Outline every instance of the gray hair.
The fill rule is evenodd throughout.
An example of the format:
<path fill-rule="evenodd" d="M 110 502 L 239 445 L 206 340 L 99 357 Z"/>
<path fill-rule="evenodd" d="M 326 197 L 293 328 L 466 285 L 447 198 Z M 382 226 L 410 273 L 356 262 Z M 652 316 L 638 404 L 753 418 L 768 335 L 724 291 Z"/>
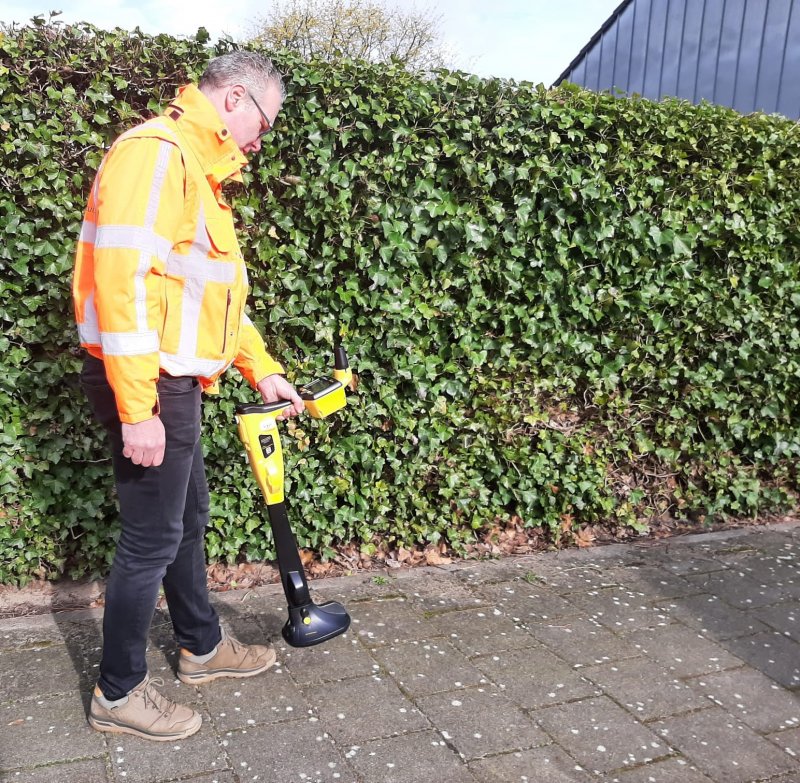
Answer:
<path fill-rule="evenodd" d="M 267 89 L 268 83 L 273 82 L 279 87 L 282 99 L 285 99 L 285 89 L 281 75 L 270 59 L 251 51 L 238 50 L 215 58 L 211 60 L 199 81 L 199 87 L 220 88 L 228 87 L 237 84 L 241 84 L 249 90 L 260 93 Z"/>

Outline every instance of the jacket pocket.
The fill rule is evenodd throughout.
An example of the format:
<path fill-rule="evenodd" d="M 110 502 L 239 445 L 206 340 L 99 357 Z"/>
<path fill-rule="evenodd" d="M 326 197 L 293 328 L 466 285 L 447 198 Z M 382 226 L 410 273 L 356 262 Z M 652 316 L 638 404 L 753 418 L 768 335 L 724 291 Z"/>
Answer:
<path fill-rule="evenodd" d="M 229 219 L 213 218 L 205 218 L 206 231 L 210 241 L 211 248 L 219 255 L 225 255 L 238 254 L 238 243 L 232 223 Z"/>

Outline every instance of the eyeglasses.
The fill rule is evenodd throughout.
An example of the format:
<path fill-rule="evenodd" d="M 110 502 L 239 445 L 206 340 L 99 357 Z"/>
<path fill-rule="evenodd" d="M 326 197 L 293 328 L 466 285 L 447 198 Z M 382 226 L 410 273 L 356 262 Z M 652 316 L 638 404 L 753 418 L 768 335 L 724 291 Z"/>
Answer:
<path fill-rule="evenodd" d="M 266 128 L 262 129 L 259 134 L 259 138 L 263 137 L 271 131 L 273 127 L 272 123 L 269 119 L 256 100 L 252 94 L 248 92 L 249 96 L 255 105 L 262 117 L 266 125 Z"/>

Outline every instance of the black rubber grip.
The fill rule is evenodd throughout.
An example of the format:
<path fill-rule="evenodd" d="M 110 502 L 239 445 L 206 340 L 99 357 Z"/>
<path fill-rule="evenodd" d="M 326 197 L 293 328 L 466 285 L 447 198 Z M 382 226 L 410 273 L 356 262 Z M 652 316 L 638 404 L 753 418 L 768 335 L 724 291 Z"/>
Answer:
<path fill-rule="evenodd" d="M 347 370 L 349 365 L 346 350 L 341 346 L 336 346 L 334 350 L 334 355 L 335 369 L 340 370 Z"/>
<path fill-rule="evenodd" d="M 262 414 L 274 412 L 293 405 L 291 400 L 281 399 L 273 402 L 257 404 L 241 404 L 236 406 L 236 413 L 241 415 L 261 413 Z"/>

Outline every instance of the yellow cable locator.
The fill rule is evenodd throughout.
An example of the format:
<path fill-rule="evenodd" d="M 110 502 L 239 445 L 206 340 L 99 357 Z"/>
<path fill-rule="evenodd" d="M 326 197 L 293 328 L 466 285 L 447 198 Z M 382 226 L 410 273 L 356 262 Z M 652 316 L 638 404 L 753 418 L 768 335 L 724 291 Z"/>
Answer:
<path fill-rule="evenodd" d="M 244 446 L 254 476 L 266 500 L 281 578 L 288 603 L 289 617 L 282 630 L 283 639 L 293 647 L 304 647 L 317 644 L 345 632 L 350 624 L 350 618 L 344 606 L 334 600 L 318 605 L 311 599 L 296 541 L 289 523 L 284 500 L 284 468 L 277 419 L 292 403 L 283 399 L 272 402 L 257 404 L 241 404 L 236 407 L 236 418 L 239 436 Z M 335 350 L 335 369 L 332 377 L 317 379 L 297 389 L 311 417 L 323 418 L 345 407 L 346 403 L 345 389 L 353 378 L 344 349 L 338 346 Z"/>

